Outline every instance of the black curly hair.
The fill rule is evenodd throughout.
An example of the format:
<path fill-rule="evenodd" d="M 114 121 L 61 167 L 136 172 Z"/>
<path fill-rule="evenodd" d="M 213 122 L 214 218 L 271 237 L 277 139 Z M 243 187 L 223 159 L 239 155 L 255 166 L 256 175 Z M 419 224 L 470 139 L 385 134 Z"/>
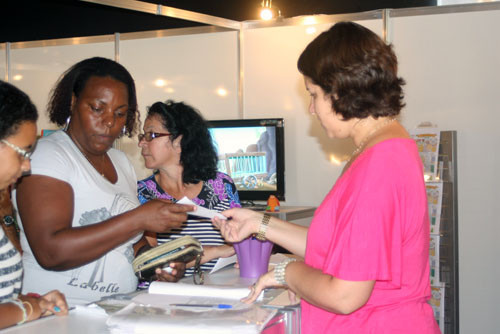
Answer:
<path fill-rule="evenodd" d="M 36 122 L 38 118 L 38 113 L 35 106 L 26 94 L 14 86 L 0 80 L 0 139 L 4 139 L 17 133 L 19 126 L 26 121 Z"/>
<path fill-rule="evenodd" d="M 321 87 L 323 91 L 331 96 L 334 111 L 339 114 L 346 120 L 353 118 L 381 117 L 398 115 L 404 106 L 402 85 L 406 84 L 403 79 L 397 76 L 397 60 L 391 45 L 387 45 L 378 35 L 361 25 L 351 22 L 339 22 L 313 40 L 302 53 L 298 60 L 298 69 L 305 76 L 311 79 L 313 83 Z"/>
<path fill-rule="evenodd" d="M 213 144 L 212 138 L 206 124 L 206 122 L 199 112 L 192 107 L 182 102 L 176 102 L 168 99 L 165 103 L 161 102 L 157 102 L 148 108 L 147 118 L 156 115 L 161 120 L 164 128 L 171 134 L 170 140 L 172 141 L 181 136 L 181 150 L 180 162 L 183 167 L 183 182 L 192 184 L 216 178 L 217 166 L 217 154 Z"/>
<path fill-rule="evenodd" d="M 122 83 L 127 87 L 128 93 L 128 101 L 129 109 L 127 112 L 126 129 L 125 134 L 132 137 L 138 125 L 139 113 L 137 106 L 137 100 L 134 80 L 128 71 L 120 64 L 110 59 L 99 57 L 88 58 L 77 63 L 70 68 L 61 76 L 51 92 L 47 108 L 49 117 L 52 122 L 60 126 L 65 125 L 67 119 L 71 113 L 71 102 L 73 93 L 77 98 L 85 87 L 88 80 L 92 77 L 110 77 Z"/>

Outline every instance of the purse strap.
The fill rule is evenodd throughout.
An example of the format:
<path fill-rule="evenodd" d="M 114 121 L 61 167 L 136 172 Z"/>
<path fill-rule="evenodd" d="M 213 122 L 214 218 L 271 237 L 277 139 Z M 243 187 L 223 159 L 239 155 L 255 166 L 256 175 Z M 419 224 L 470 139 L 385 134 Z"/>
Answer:
<path fill-rule="evenodd" d="M 194 264 L 193 280 L 194 284 L 198 285 L 202 285 L 204 282 L 204 273 L 201 269 L 200 265 L 201 261 L 201 254 L 198 254 L 196 257 L 195 266 Z"/>

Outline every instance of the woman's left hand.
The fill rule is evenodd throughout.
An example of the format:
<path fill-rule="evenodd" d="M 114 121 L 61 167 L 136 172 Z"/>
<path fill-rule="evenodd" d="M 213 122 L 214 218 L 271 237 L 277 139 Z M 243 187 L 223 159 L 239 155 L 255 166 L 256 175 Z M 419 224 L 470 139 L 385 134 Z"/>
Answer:
<path fill-rule="evenodd" d="M 68 306 L 64 294 L 63 294 L 57 290 L 53 290 L 43 295 L 40 299 L 40 304 L 45 312 L 42 314 L 43 316 L 51 314 L 60 315 L 68 315 Z"/>
<path fill-rule="evenodd" d="M 168 268 L 156 268 L 155 272 L 156 276 L 159 281 L 172 282 L 176 282 L 180 280 L 184 275 L 186 267 L 186 264 L 183 262 L 174 262 L 170 263 Z"/>
<path fill-rule="evenodd" d="M 241 300 L 243 302 L 249 304 L 254 302 L 259 296 L 262 291 L 267 288 L 272 287 L 283 287 L 277 283 L 274 277 L 274 268 L 268 272 L 260 277 L 256 283 L 250 287 L 250 294 L 246 297 Z"/>

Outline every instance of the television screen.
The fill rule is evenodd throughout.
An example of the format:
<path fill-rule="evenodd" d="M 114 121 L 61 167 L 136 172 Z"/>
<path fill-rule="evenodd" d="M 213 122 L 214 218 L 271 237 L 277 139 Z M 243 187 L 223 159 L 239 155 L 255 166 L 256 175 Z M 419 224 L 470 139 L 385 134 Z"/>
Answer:
<path fill-rule="evenodd" d="M 228 120 L 208 121 L 209 130 L 219 157 L 218 170 L 231 176 L 237 187 L 241 201 L 266 201 L 270 195 L 274 195 L 281 200 L 285 200 L 284 173 L 284 120 L 280 119 L 246 119 Z"/>

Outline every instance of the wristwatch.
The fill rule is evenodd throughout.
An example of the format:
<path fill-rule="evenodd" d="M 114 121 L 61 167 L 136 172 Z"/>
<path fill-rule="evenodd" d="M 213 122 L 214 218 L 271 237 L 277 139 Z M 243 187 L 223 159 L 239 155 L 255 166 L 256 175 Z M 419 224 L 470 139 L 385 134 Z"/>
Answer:
<path fill-rule="evenodd" d="M 4 226 L 9 227 L 9 226 L 13 226 L 15 222 L 14 218 L 12 217 L 14 216 L 9 215 L 5 215 L 3 218 L 3 222 Z"/>

